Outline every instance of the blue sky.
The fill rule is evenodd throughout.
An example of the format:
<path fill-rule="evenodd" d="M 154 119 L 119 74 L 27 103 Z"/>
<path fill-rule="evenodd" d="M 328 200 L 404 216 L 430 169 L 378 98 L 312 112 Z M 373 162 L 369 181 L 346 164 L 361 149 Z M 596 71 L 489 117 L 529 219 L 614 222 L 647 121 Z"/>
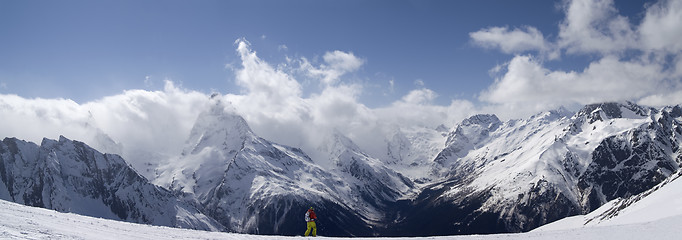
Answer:
<path fill-rule="evenodd" d="M 342 76 L 341 82 L 362 84 L 363 88 L 358 100 L 370 107 L 388 106 L 414 89 L 425 88 L 433 90 L 439 96 L 432 101 L 436 104 L 447 105 L 453 100 L 466 100 L 480 106 L 491 102 L 480 96 L 506 73 L 491 74 L 491 69 L 508 64 L 517 55 L 532 55 L 549 71 L 580 72 L 605 56 L 602 51 L 578 51 L 570 54 L 571 42 L 560 36 L 560 26 L 568 21 L 568 11 L 575 2 L 592 2 L 592 8 L 603 8 L 601 19 L 597 18 L 593 24 L 596 29 L 617 17 L 624 17 L 636 32 L 650 5 L 679 1 L 649 1 L 641 0 L 621 1 L 599 0 L 554 1 L 536 0 L 504 1 L 477 1 L 1 1 L 0 10 L 0 93 L 15 94 L 29 98 L 66 98 L 81 103 L 120 93 L 128 89 L 162 90 L 164 80 L 171 80 L 182 87 L 203 92 L 239 93 L 245 90 L 236 84 L 234 66 L 240 66 L 235 40 L 246 39 L 260 58 L 274 66 L 285 63 L 287 59 L 304 58 L 319 66 L 325 53 L 336 50 L 352 54 L 363 61 L 362 66 Z M 473 39 L 472 33 L 489 30 L 494 27 L 505 28 L 504 35 L 515 30 L 524 33 L 530 28 L 536 29 L 559 57 L 550 58 L 532 48 L 503 51 L 499 44 Z M 320 92 L 325 88 L 306 75 L 291 73 L 302 85 L 304 96 Z M 629 61 L 623 52 L 634 51 L 641 57 L 641 50 L 627 45 L 616 53 L 618 60 Z M 637 100 L 643 96 L 638 96 L 615 100 Z M 597 7 L 602 2 L 607 6 Z"/>
<path fill-rule="evenodd" d="M 437 89 L 437 103 L 447 104 L 453 99 L 477 100 L 476 96 L 494 81 L 487 71 L 512 59 L 510 55 L 474 46 L 468 34 L 490 26 L 534 26 L 550 38 L 557 35 L 557 25 L 564 17 L 558 1 L 516 1 L 1 1 L 0 6 L 0 69 L 1 93 L 17 94 L 24 97 L 67 98 L 83 103 L 130 89 L 161 89 L 163 79 L 170 79 L 187 88 L 205 92 L 238 93 L 240 88 L 234 84 L 234 73 L 224 65 L 238 62 L 234 41 L 244 37 L 261 58 L 274 64 L 284 62 L 285 57 L 301 56 L 313 60 L 330 51 L 338 50 L 352 53 L 366 62 L 358 71 L 345 76 L 344 81 L 363 82 L 366 86 L 360 98 L 369 106 L 385 106 L 406 94 L 421 80 L 426 88 Z M 635 20 L 644 16 L 644 1 L 617 1 L 616 5 L 622 13 Z M 586 66 L 591 57 L 568 57 L 548 64 L 554 69 L 577 70 Z M 394 91 L 387 91 L 390 79 L 395 81 Z M 310 84 L 311 92 L 318 86 Z"/>

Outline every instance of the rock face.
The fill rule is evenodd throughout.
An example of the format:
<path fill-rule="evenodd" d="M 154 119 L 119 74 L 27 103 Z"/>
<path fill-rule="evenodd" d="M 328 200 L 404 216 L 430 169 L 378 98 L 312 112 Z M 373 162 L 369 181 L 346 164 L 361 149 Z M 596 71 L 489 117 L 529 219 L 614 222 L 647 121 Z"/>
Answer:
<path fill-rule="evenodd" d="M 81 142 L 73 141 L 60 136 L 59 141 L 44 139 L 40 146 L 13 138 L 5 138 L 0 144 L 0 198 L 27 205 L 92 216 L 139 223 L 206 230 L 223 230 L 222 226 L 199 212 L 192 204 L 178 200 L 172 193 L 151 183 L 139 175 L 118 155 L 100 153 Z"/>

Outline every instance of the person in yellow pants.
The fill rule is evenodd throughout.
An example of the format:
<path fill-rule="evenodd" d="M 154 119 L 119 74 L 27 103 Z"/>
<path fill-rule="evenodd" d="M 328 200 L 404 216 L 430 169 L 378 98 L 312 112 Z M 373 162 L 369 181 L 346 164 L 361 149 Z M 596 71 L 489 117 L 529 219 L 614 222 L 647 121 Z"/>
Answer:
<path fill-rule="evenodd" d="M 317 233 L 315 221 L 316 219 L 315 211 L 314 213 L 313 207 L 309 207 L 311 208 L 305 213 L 305 220 L 307 223 L 307 229 L 305 233 L 305 236 L 309 236 L 312 229 L 312 236 L 315 237 L 316 237 Z"/>

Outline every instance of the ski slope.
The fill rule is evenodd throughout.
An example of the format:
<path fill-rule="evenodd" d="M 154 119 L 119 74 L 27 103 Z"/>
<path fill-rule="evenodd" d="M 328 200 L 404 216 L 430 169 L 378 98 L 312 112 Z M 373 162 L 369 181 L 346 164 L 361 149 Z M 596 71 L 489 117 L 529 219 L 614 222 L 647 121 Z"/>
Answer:
<path fill-rule="evenodd" d="M 199 239 L 246 240 L 291 239 L 313 239 L 302 237 L 263 236 L 191 230 L 129 223 L 59 212 L 51 210 L 26 206 L 6 201 L 0 199 L 0 239 L 114 239 L 118 240 L 131 239 Z M 528 239 L 545 239 L 560 240 L 579 239 L 583 240 L 598 239 L 674 239 L 682 235 L 682 229 L 679 225 L 682 221 L 682 215 L 674 216 L 650 222 L 619 225 L 584 227 L 583 228 L 533 232 L 516 234 L 479 235 L 411 238 L 351 238 L 355 239 L 381 239 L 385 240 L 396 239 L 433 239 L 438 240 L 455 239 L 459 240 Z M 315 239 L 349 239 L 347 238 L 335 238 L 319 237 Z M 303 234 L 305 225 L 301 223 L 301 231 Z"/>

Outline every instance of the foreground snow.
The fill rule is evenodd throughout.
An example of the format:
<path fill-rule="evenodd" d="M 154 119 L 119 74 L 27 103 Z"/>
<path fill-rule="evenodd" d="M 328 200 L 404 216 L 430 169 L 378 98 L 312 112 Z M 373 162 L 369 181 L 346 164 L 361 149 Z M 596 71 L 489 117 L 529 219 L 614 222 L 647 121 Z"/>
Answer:
<path fill-rule="evenodd" d="M 115 221 L 84 216 L 68 213 L 62 213 L 51 210 L 31 207 L 0 200 L 0 239 L 7 239 L 165 239 L 252 239 L 256 240 L 273 239 L 306 239 L 301 237 L 261 236 L 215 232 L 210 232 L 154 226 Z M 412 238 L 373 238 L 376 239 L 521 239 L 551 239 L 555 240 L 574 239 L 673 239 L 682 235 L 682 229 L 679 224 L 682 220 L 682 215 L 675 216 L 644 223 L 607 226 L 598 226 L 564 230 L 544 231 L 516 234 L 434 237 Z M 320 237 L 316 239 L 343 239 Z M 368 238 L 352 238 L 356 239 L 370 239 Z"/>

